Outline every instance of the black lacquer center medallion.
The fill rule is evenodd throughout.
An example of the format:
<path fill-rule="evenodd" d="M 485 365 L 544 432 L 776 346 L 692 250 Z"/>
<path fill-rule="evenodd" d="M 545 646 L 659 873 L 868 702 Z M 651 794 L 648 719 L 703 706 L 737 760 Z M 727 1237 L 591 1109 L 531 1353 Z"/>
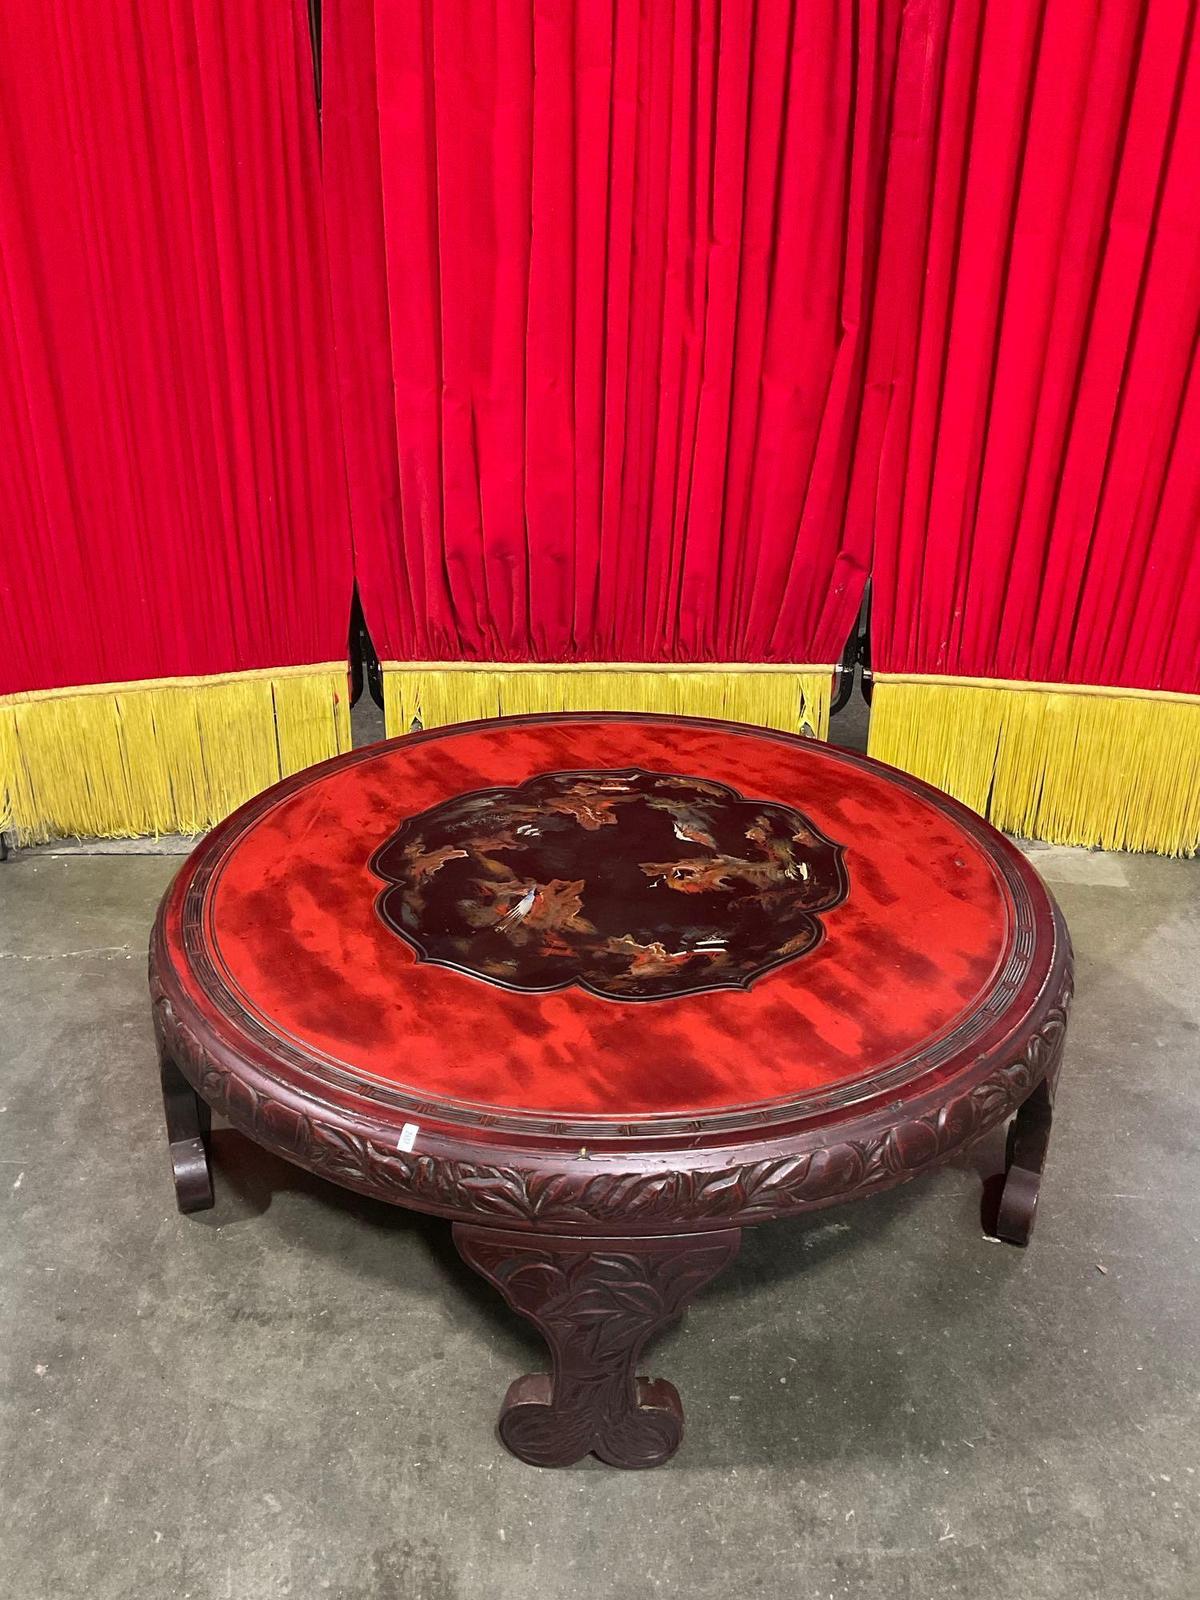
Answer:
<path fill-rule="evenodd" d="M 424 959 L 514 990 L 543 992 L 575 985 L 612 1000 L 652 1000 L 721 988 L 746 988 L 767 971 L 813 950 L 823 935 L 818 914 L 841 904 L 849 890 L 841 846 L 827 839 L 803 813 L 782 804 L 745 798 L 728 785 L 685 776 L 620 768 L 543 774 L 520 784 L 460 794 L 406 820 L 371 860 L 371 869 L 388 884 L 377 900 L 380 917 Z"/>

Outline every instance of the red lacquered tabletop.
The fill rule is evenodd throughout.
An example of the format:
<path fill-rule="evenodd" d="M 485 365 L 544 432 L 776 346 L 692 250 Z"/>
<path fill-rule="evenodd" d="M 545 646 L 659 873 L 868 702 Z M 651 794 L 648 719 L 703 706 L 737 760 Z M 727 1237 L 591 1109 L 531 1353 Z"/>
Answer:
<path fill-rule="evenodd" d="M 990 827 L 933 790 L 876 763 L 820 743 L 727 724 L 655 717 L 582 716 L 507 720 L 411 735 L 316 768 L 264 795 L 214 832 L 171 891 L 165 920 L 176 976 L 220 1032 L 303 1072 L 308 1081 L 467 1126 L 599 1136 L 760 1127 L 891 1091 L 981 1051 L 1037 1001 L 1062 950 L 1048 894 L 1022 857 Z"/>

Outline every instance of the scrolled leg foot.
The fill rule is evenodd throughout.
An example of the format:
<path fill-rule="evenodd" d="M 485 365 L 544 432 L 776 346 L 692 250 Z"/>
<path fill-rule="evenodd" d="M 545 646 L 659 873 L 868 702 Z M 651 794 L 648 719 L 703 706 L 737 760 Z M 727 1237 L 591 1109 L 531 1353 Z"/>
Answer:
<path fill-rule="evenodd" d="M 1009 1135 L 1008 1146 L 1008 1164 L 997 1217 L 996 1232 L 999 1238 L 1020 1246 L 1027 1246 L 1034 1227 L 1042 1173 L 1044 1168 L 1052 1124 L 1054 1084 L 1048 1078 L 1043 1080 L 1016 1112 Z"/>
<path fill-rule="evenodd" d="M 214 1197 L 207 1143 L 211 1119 L 210 1108 L 195 1092 L 173 1061 L 164 1055 L 160 1060 L 162 1090 L 172 1170 L 178 1208 L 182 1213 L 190 1213 L 213 1207 Z"/>
<path fill-rule="evenodd" d="M 522 1377 L 509 1386 L 498 1426 L 503 1443 L 522 1460 L 538 1466 L 568 1466 L 592 1452 L 614 1467 L 656 1467 L 676 1452 L 683 1434 L 683 1413 L 677 1392 L 669 1382 L 635 1376 L 636 1364 L 648 1336 L 680 1315 L 686 1303 L 734 1257 L 741 1239 L 738 1229 L 691 1236 L 595 1239 L 528 1234 L 458 1223 L 453 1233 L 462 1258 L 498 1288 L 512 1307 L 539 1327 L 551 1349 L 553 1373 Z"/>

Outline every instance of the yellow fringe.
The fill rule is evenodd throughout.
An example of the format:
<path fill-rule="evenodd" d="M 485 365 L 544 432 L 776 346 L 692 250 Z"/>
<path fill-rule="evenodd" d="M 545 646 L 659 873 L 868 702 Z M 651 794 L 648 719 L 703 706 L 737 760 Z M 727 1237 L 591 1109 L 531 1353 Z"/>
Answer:
<path fill-rule="evenodd" d="M 910 771 L 945 790 L 1014 834 L 1068 844 L 1192 856 L 1200 846 L 1200 697 L 1084 686 L 917 678 L 876 676 L 870 723 L 869 753 Z"/>
<path fill-rule="evenodd" d="M 101 837 L 201 831 L 283 776 L 351 747 L 346 665 L 325 663 L 312 666 L 43 691 L 0 697 L 0 827 L 13 828 L 24 843 L 70 835 Z"/>
<path fill-rule="evenodd" d="M 521 713 L 591 711 L 631 711 L 703 716 L 768 726 L 824 739 L 828 734 L 832 667 L 722 664 L 680 666 L 636 663 L 506 664 L 384 662 L 385 723 L 389 734 L 407 733 L 415 724 L 427 727 Z"/>

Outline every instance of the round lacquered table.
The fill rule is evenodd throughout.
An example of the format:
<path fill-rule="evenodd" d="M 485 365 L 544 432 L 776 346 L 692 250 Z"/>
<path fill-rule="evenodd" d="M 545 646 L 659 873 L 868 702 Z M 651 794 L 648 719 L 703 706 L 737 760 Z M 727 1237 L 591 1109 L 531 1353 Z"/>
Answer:
<path fill-rule="evenodd" d="M 929 786 L 862 756 L 777 732 L 699 719 L 599 714 L 505 719 L 413 734 L 315 766 L 254 799 L 203 840 L 167 893 L 153 934 L 151 983 L 173 1170 L 181 1210 L 213 1203 L 206 1141 L 210 1106 L 253 1140 L 336 1183 L 451 1220 L 459 1253 L 545 1334 L 553 1371 L 516 1380 L 504 1400 L 499 1431 L 513 1453 L 538 1465 L 564 1465 L 592 1452 L 616 1466 L 654 1466 L 679 1446 L 683 1415 L 673 1386 L 635 1375 L 642 1344 L 733 1258 L 743 1227 L 873 1193 L 935 1167 L 1011 1115 L 998 1233 L 1023 1244 L 1032 1226 L 1071 991 L 1070 940 L 1052 898 L 1026 860 L 983 820 Z"/>

